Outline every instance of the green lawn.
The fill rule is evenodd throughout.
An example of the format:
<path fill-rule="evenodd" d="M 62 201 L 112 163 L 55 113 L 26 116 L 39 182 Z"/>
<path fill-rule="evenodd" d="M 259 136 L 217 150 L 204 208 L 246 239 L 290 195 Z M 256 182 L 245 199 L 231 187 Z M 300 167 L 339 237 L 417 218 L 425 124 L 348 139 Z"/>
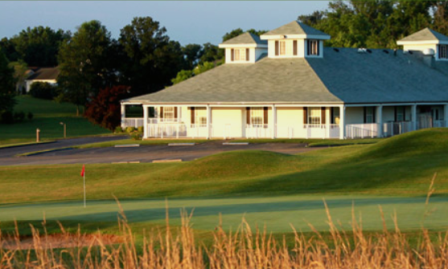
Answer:
<path fill-rule="evenodd" d="M 52 101 L 34 98 L 27 96 L 16 96 L 17 104 L 14 111 L 32 112 L 34 116 L 33 120 L 24 120 L 24 122 L 12 124 L 0 124 L 0 144 L 15 144 L 35 141 L 37 127 L 41 130 L 40 134 L 42 140 L 48 140 L 63 137 L 63 128 L 60 122 L 66 123 L 67 127 L 67 137 L 73 137 L 91 135 L 95 135 L 110 134 L 110 131 L 92 124 L 86 119 L 82 117 L 76 117 L 76 107 L 68 103 L 57 103 Z"/>
<path fill-rule="evenodd" d="M 445 228 L 448 221 L 448 195 L 448 129 L 427 129 L 398 136 L 372 144 L 328 148 L 299 155 L 290 155 L 261 151 L 239 151 L 222 153 L 189 162 L 157 164 L 99 164 L 86 166 L 88 198 L 90 206 L 86 209 L 81 208 L 82 192 L 82 179 L 79 175 L 81 165 L 61 165 L 0 167 L 0 221 L 4 221 L 0 227 L 10 227 L 12 219 L 27 221 L 38 221 L 45 211 L 46 218 L 53 220 L 59 219 L 73 224 L 79 222 L 88 223 L 93 230 L 97 225 L 114 229 L 117 211 L 114 195 L 122 202 L 129 220 L 139 227 L 161 224 L 164 214 L 164 199 L 168 197 L 174 224 L 179 222 L 178 216 L 179 208 L 195 208 L 194 227 L 199 230 L 208 231 L 217 225 L 218 213 L 222 212 L 224 222 L 230 227 L 236 227 L 244 214 L 252 224 L 267 225 L 269 230 L 280 233 L 289 231 L 290 222 L 307 232 L 307 221 L 321 229 L 326 229 L 322 198 L 328 201 L 332 214 L 346 226 L 351 217 L 351 209 L 353 200 L 357 211 L 362 214 L 364 229 L 375 230 L 381 228 L 378 204 L 383 205 L 389 225 L 392 213 L 396 211 L 402 228 L 411 231 L 420 227 L 426 210 L 436 210 L 425 219 L 425 226 L 436 230 Z M 437 173 L 434 196 L 428 209 L 425 205 L 425 196 L 434 173 Z"/>

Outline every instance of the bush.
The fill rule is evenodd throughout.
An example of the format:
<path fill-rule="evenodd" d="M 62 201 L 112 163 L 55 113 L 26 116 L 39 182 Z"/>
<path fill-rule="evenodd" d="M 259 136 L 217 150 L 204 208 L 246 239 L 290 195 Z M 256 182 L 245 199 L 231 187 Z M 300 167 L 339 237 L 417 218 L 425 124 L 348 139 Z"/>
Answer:
<path fill-rule="evenodd" d="M 114 133 L 123 133 L 123 128 L 121 126 L 117 126 L 115 129 Z"/>
<path fill-rule="evenodd" d="M 44 99 L 53 100 L 57 95 L 56 87 L 48 83 L 40 82 L 34 82 L 31 86 L 31 88 L 29 94 L 34 97 Z"/>
<path fill-rule="evenodd" d="M 127 133 L 131 133 L 135 131 L 135 128 L 133 127 L 127 127 L 126 130 Z"/>
<path fill-rule="evenodd" d="M 10 124 L 14 123 L 14 116 L 12 111 L 4 111 L 1 115 L 1 122 L 3 123 Z"/>
<path fill-rule="evenodd" d="M 14 122 L 22 122 L 25 118 L 25 113 L 22 111 L 18 112 L 15 112 L 14 115 Z"/>
<path fill-rule="evenodd" d="M 135 140 L 141 140 L 142 138 L 141 134 L 137 132 L 133 132 L 131 135 L 132 139 Z"/>
<path fill-rule="evenodd" d="M 33 114 L 32 112 L 28 112 L 27 116 L 28 120 L 32 120 L 34 115 Z"/>
<path fill-rule="evenodd" d="M 137 130 L 139 133 L 143 133 L 143 126 L 141 126 L 137 128 Z"/>

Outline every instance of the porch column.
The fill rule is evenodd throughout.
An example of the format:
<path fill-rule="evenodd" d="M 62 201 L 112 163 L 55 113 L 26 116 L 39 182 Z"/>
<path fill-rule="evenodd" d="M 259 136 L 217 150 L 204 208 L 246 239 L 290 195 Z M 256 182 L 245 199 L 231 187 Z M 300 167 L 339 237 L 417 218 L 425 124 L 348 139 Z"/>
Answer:
<path fill-rule="evenodd" d="M 210 124 L 211 122 L 211 109 L 210 105 L 207 105 L 207 137 L 205 138 L 210 139 L 211 135 L 210 132 L 211 134 L 210 130 L 211 128 Z"/>
<path fill-rule="evenodd" d="M 377 107 L 377 121 L 378 127 L 377 131 L 378 133 L 378 137 L 383 137 L 383 121 L 382 112 L 383 106 L 381 105 Z"/>
<path fill-rule="evenodd" d="M 275 139 L 276 137 L 276 133 L 277 125 L 276 127 L 277 117 L 276 106 L 274 105 L 272 105 L 272 120 L 273 118 L 272 123 L 272 139 Z"/>
<path fill-rule="evenodd" d="M 143 138 L 148 138 L 148 107 L 147 105 L 143 105 L 143 129 L 144 131 Z"/>
<path fill-rule="evenodd" d="M 415 104 L 411 106 L 411 113 L 412 125 L 412 129 L 413 131 L 417 130 L 417 105 Z M 446 106 L 445 108 L 445 114 L 446 112 Z"/>
<path fill-rule="evenodd" d="M 339 137 L 341 140 L 345 139 L 345 111 L 346 107 L 343 105 L 344 106 L 339 106 L 340 112 L 340 133 Z"/>
<path fill-rule="evenodd" d="M 126 118 L 125 111 L 125 104 L 121 103 L 120 106 L 121 104 L 120 108 L 121 114 L 121 127 L 124 128 L 125 128 L 125 116 Z"/>
<path fill-rule="evenodd" d="M 330 113 L 331 107 L 326 107 L 325 110 L 326 126 L 325 125 L 326 131 L 326 138 L 331 138 L 331 120 L 332 122 L 331 115 L 331 111 Z"/>
<path fill-rule="evenodd" d="M 444 126 L 442 127 L 448 127 L 448 104 L 445 104 L 444 107 Z"/>

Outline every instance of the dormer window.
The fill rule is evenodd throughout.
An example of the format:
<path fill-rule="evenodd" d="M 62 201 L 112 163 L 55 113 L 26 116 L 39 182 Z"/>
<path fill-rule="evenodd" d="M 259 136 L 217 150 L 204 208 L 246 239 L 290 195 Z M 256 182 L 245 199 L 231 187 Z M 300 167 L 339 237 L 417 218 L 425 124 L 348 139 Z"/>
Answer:
<path fill-rule="evenodd" d="M 438 58 L 441 59 L 448 59 L 448 45 L 439 45 L 438 54 L 439 52 Z"/>
<path fill-rule="evenodd" d="M 232 61 L 249 61 L 249 49 L 245 48 L 241 49 L 232 49 Z"/>
<path fill-rule="evenodd" d="M 319 56 L 319 40 L 307 40 L 307 55 L 310 56 Z"/>

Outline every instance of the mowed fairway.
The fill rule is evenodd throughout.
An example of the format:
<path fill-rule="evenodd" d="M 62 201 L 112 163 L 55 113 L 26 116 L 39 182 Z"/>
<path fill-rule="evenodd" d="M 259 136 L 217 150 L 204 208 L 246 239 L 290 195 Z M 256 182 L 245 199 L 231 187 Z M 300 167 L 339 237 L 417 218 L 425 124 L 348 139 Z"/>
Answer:
<path fill-rule="evenodd" d="M 213 230 L 219 222 L 218 216 L 221 212 L 224 227 L 235 229 L 244 215 L 251 225 L 266 226 L 268 231 L 286 233 L 291 231 L 290 224 L 304 231 L 309 231 L 309 222 L 320 230 L 328 230 L 323 200 L 327 201 L 334 220 L 349 228 L 353 203 L 357 217 L 362 217 L 363 228 L 369 230 L 383 229 L 378 204 L 383 207 L 388 226 L 393 229 L 392 216 L 396 213 L 400 227 L 409 230 L 425 227 L 438 230 L 446 230 L 448 222 L 448 129 L 432 129 L 418 131 L 387 139 L 372 145 L 360 145 L 328 148 L 295 156 L 263 151 L 240 151 L 217 154 L 190 162 L 165 164 L 104 164 L 86 166 L 88 209 L 82 208 L 82 179 L 79 174 L 81 165 L 65 165 L 22 167 L 0 167 L 0 220 L 2 229 L 10 227 L 14 219 L 26 221 L 41 221 L 44 215 L 47 220 L 60 220 L 76 226 L 78 222 L 88 224 L 91 229 L 116 227 L 118 206 L 112 197 L 116 196 L 120 200 L 130 222 L 136 225 L 163 224 L 165 216 L 165 198 L 168 199 L 172 224 L 179 224 L 179 212 L 181 208 L 194 209 L 193 228 L 201 230 Z M 434 173 L 438 173 L 434 183 L 435 191 L 427 206 L 426 196 Z"/>
<path fill-rule="evenodd" d="M 37 128 L 41 130 L 40 135 L 43 140 L 47 139 L 63 138 L 63 127 L 60 122 L 66 123 L 67 127 L 67 137 L 73 137 L 91 135 L 109 134 L 112 133 L 108 130 L 92 124 L 86 119 L 82 117 L 76 117 L 76 107 L 68 103 L 59 103 L 52 101 L 34 98 L 27 96 L 16 96 L 17 105 L 15 107 L 15 111 L 32 112 L 34 117 L 31 121 L 26 118 L 23 122 L 12 124 L 0 124 L 0 144 L 8 144 L 35 141 L 36 131 Z"/>

